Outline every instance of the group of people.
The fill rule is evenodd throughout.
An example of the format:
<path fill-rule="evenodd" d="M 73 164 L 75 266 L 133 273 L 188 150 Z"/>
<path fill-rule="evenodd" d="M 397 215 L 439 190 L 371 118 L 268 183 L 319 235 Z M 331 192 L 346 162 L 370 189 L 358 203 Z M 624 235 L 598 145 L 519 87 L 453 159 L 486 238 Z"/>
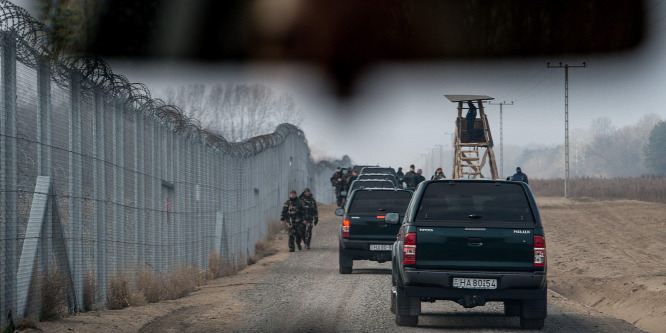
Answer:
<path fill-rule="evenodd" d="M 422 175 L 422 169 L 415 170 L 415 165 L 411 164 L 409 172 L 403 174 L 401 166 L 398 170 L 396 174 L 399 181 L 405 183 L 407 188 L 414 188 L 427 179 Z M 431 177 L 430 180 L 442 179 L 446 178 L 441 167 L 438 167 L 435 172 Z"/>
<path fill-rule="evenodd" d="M 338 166 L 335 173 L 331 176 L 330 181 L 335 190 L 337 205 L 339 207 L 341 207 L 344 199 L 341 193 L 348 190 L 351 183 L 358 178 L 358 171 L 353 169 L 351 174 L 343 172 L 342 167 Z"/>
<path fill-rule="evenodd" d="M 295 190 L 290 191 L 289 199 L 284 203 L 282 210 L 281 219 L 282 225 L 288 227 L 289 237 L 288 242 L 289 252 L 294 252 L 296 246 L 299 251 L 302 250 L 301 241 L 308 251 L 311 243 L 313 226 L 318 225 L 318 213 L 317 204 L 309 188 L 305 188 L 299 197 Z"/>

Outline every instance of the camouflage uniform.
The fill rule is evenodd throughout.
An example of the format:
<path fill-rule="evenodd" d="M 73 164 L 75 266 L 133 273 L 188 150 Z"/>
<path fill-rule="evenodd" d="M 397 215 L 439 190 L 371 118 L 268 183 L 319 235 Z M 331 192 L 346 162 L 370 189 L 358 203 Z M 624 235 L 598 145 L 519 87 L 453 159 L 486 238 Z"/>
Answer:
<path fill-rule="evenodd" d="M 301 200 L 297 197 L 293 199 L 289 199 L 284 203 L 281 216 L 281 220 L 285 223 L 289 231 L 289 236 L 288 245 L 291 252 L 294 250 L 295 244 L 301 249 L 301 241 L 305 231 L 305 226 L 302 221 L 303 215 L 303 208 Z"/>
<path fill-rule="evenodd" d="M 300 195 L 300 199 L 303 206 L 303 219 L 305 223 L 304 243 L 307 249 L 309 249 L 312 236 L 313 223 L 315 226 L 318 222 L 318 213 L 317 204 L 312 194 L 306 196 L 305 192 L 311 192 L 306 188 L 302 194 Z"/>

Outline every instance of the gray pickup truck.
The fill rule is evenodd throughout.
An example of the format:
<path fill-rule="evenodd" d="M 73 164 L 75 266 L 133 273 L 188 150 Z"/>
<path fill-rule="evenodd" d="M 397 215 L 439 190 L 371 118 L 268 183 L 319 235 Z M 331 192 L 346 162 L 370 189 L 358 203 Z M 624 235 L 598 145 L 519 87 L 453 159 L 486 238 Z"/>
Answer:
<path fill-rule="evenodd" d="M 401 225 L 392 250 L 392 277 L 391 310 L 396 316 L 396 324 L 400 326 L 416 326 L 421 312 L 421 301 L 447 300 L 456 302 L 466 308 L 482 306 L 489 302 L 503 302 L 505 316 L 520 316 L 520 326 L 525 329 L 542 329 L 547 313 L 546 248 L 544 233 L 536 203 L 528 186 L 521 182 L 482 180 L 434 180 L 421 183 L 414 194 L 402 221 L 397 214 L 387 214 L 385 219 L 388 224 Z"/>

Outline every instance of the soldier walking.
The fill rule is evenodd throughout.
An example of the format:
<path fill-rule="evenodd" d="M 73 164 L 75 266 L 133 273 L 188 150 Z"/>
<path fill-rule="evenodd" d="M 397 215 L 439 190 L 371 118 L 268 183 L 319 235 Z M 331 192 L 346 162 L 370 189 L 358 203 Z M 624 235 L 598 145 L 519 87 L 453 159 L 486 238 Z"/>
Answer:
<path fill-rule="evenodd" d="M 313 225 L 317 225 L 318 221 L 318 212 L 317 205 L 316 201 L 312 195 L 309 188 L 305 188 L 303 192 L 299 197 L 303 206 L 303 218 L 305 225 L 305 231 L 303 239 L 305 247 L 309 250 L 312 236 Z"/>
<path fill-rule="evenodd" d="M 300 251 L 302 249 L 301 242 L 304 233 L 305 226 L 303 223 L 303 208 L 301 200 L 297 196 L 297 192 L 293 190 L 289 194 L 289 199 L 284 203 L 281 216 L 281 220 L 282 224 L 287 226 L 289 231 L 289 237 L 288 242 L 289 252 L 295 252 L 295 243 Z"/>

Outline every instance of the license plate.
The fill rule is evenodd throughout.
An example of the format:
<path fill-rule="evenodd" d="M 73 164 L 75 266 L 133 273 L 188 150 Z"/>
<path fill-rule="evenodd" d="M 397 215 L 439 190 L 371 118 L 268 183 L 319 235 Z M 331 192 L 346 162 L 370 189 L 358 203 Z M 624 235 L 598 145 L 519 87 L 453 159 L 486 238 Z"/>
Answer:
<path fill-rule="evenodd" d="M 388 244 L 389 245 L 377 244 L 371 244 L 370 247 L 370 251 L 391 251 L 392 249 L 392 245 Z"/>
<path fill-rule="evenodd" d="M 495 279 L 466 278 L 453 278 L 453 287 L 457 288 L 472 289 L 497 289 L 497 280 Z"/>

